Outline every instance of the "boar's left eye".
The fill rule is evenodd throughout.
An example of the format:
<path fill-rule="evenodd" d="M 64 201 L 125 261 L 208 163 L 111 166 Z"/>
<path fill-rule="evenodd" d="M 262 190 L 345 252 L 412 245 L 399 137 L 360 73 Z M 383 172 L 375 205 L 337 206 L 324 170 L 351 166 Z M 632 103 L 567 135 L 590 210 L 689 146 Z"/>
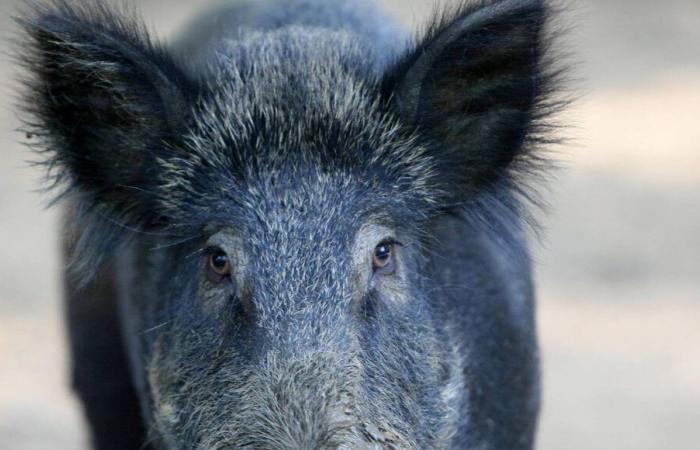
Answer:
<path fill-rule="evenodd" d="M 395 268 L 395 247 L 397 243 L 390 240 L 382 242 L 375 247 L 373 255 L 373 270 L 376 272 L 387 274 L 393 273 Z"/>

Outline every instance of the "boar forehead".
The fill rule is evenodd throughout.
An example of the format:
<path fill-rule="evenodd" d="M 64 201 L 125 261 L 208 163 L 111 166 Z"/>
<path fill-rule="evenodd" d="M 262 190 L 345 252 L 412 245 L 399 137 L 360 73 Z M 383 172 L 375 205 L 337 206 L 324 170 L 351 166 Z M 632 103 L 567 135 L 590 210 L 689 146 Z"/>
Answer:
<path fill-rule="evenodd" d="M 204 75 L 208 87 L 192 114 L 192 126 L 181 148 L 175 149 L 176 157 L 160 161 L 164 169 L 160 183 L 164 208 L 175 216 L 193 213 L 186 208 L 205 210 L 221 209 L 232 202 L 255 207 L 285 198 L 293 203 L 294 192 L 298 201 L 330 212 L 329 206 L 346 197 L 350 200 L 369 196 L 411 204 L 414 210 L 434 203 L 438 195 L 434 178 L 434 162 L 414 136 L 401 127 L 379 94 L 379 63 L 351 35 L 340 32 L 305 30 L 292 27 L 272 33 L 253 35 L 242 41 L 232 41 L 223 46 L 217 61 Z"/>

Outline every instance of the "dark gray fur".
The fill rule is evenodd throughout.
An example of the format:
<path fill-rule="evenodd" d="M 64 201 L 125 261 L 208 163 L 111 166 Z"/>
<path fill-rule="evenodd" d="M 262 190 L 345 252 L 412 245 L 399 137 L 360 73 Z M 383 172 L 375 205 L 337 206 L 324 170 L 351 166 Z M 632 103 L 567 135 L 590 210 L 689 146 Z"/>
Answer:
<path fill-rule="evenodd" d="M 21 58 L 29 70 L 25 105 L 30 129 L 52 177 L 72 206 L 66 221 L 67 297 L 75 386 L 87 411 L 95 448 L 229 449 L 234 448 L 290 449 L 449 448 L 516 450 L 533 447 L 539 404 L 538 356 L 531 271 L 525 236 L 528 204 L 536 198 L 531 187 L 547 164 L 538 149 L 552 141 L 550 115 L 561 106 L 552 95 L 558 78 L 548 53 L 549 6 L 544 0 L 504 0 L 465 2 L 438 16 L 414 43 L 372 5 L 358 0 L 235 1 L 196 21 L 170 49 L 154 43 L 132 13 L 115 12 L 98 1 L 77 4 L 56 0 L 35 6 L 20 20 L 28 36 Z M 226 252 L 233 265 L 230 278 L 214 281 L 207 275 L 207 258 L 213 248 Z M 386 240 L 395 241 L 394 270 L 386 273 L 371 268 L 373 248 Z"/>

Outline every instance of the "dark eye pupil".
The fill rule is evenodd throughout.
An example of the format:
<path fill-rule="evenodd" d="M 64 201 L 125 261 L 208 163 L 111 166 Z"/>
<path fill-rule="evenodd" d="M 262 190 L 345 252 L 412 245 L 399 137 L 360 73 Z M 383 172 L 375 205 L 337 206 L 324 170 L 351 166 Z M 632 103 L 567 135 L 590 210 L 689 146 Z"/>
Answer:
<path fill-rule="evenodd" d="M 390 245 L 383 244 L 379 246 L 378 246 L 375 251 L 375 256 L 378 260 L 382 261 L 386 261 L 391 255 L 392 250 Z"/>
<path fill-rule="evenodd" d="M 217 269 L 225 269 L 228 263 L 228 259 L 226 255 L 222 253 L 216 253 L 212 258 L 212 262 L 213 266 Z"/>

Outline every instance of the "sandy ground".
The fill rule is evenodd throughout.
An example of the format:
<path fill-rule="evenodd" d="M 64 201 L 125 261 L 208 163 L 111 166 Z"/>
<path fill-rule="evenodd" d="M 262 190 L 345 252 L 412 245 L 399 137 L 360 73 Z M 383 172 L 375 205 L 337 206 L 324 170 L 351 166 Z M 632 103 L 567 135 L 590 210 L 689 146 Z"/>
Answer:
<path fill-rule="evenodd" d="M 565 118 L 573 127 L 567 132 L 572 141 L 559 155 L 565 166 L 552 186 L 553 213 L 545 220 L 548 237 L 537 248 L 540 299 L 539 318 L 544 360 L 544 405 L 538 448 L 546 450 L 696 450 L 700 417 L 700 143 L 700 3 L 695 1 L 593 0 L 569 3 L 573 11 L 566 19 L 574 26 L 566 42 L 581 63 L 575 68 L 581 99 Z M 0 247 L 3 255 L 0 274 L 0 448 L 23 450 L 86 448 L 82 418 L 67 386 L 64 335 L 60 313 L 56 225 L 58 210 L 43 211 L 43 198 L 35 192 L 41 174 L 26 164 L 30 153 L 18 144 L 17 122 L 11 102 L 15 92 L 12 64 L 3 56 L 0 68 Z M 197 8 L 197 1 L 141 1 L 147 18 L 165 36 Z M 428 1 L 386 0 L 387 6 L 409 25 L 426 16 Z M 7 16 L 19 2 L 0 2 L 0 34 L 6 38 L 15 32 Z"/>

